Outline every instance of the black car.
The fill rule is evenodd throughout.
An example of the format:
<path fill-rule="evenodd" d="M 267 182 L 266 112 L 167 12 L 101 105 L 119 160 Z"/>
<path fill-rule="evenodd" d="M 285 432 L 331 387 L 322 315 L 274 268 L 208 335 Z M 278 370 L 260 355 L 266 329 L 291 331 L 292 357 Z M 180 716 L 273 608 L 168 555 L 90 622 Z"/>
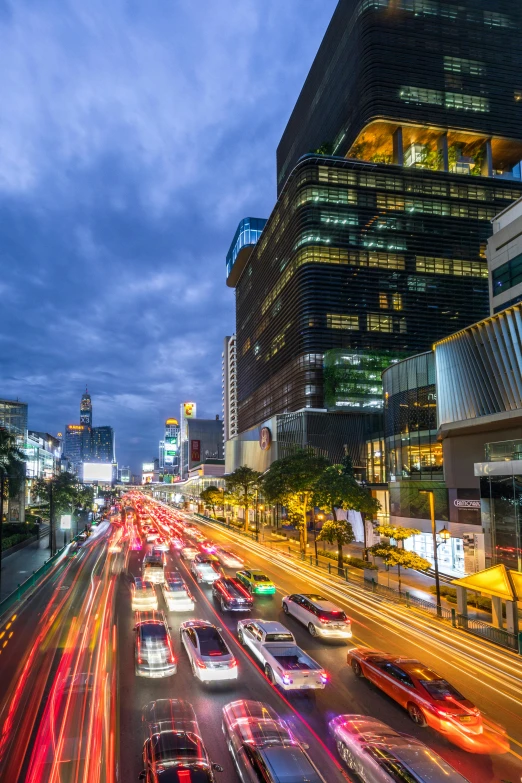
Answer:
<path fill-rule="evenodd" d="M 250 611 L 253 605 L 253 599 L 251 595 L 236 578 L 228 577 L 222 577 L 212 584 L 212 591 L 214 599 L 218 601 L 223 612 L 228 611 Z"/>
<path fill-rule="evenodd" d="M 148 704 L 142 713 L 147 735 L 143 749 L 144 770 L 140 774 L 139 779 L 151 783 L 184 783 L 188 780 L 192 783 L 215 783 L 214 770 L 222 771 L 222 767 L 210 761 L 203 742 L 195 713 L 191 704 L 187 701 L 175 699 L 160 699 Z"/>

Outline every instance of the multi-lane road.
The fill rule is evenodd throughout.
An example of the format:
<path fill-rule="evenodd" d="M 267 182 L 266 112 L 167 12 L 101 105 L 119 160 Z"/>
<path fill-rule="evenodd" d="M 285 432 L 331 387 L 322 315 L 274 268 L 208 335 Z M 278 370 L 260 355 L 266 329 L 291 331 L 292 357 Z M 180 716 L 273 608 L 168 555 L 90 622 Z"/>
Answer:
<path fill-rule="evenodd" d="M 132 551 L 124 531 L 105 525 L 75 558 L 65 558 L 35 595 L 0 625 L 0 719 L 3 723 L 0 744 L 0 780 L 19 781 L 135 781 L 143 768 L 141 754 L 143 743 L 142 707 L 156 698 L 186 698 L 194 706 L 210 758 L 225 768 L 215 775 L 219 783 L 239 781 L 221 731 L 221 709 L 227 702 L 244 698 L 267 702 L 291 725 L 296 735 L 310 746 L 309 752 L 328 782 L 354 778 L 344 771 L 327 730 L 329 719 L 343 712 L 375 716 L 401 732 L 415 735 L 445 758 L 472 783 L 519 783 L 522 779 L 522 666 L 515 656 L 432 621 L 300 564 L 247 539 L 238 540 L 219 526 L 168 510 L 172 517 L 201 525 L 206 536 L 235 550 L 250 566 L 262 569 L 274 581 L 277 591 L 274 597 L 256 597 L 251 616 L 280 621 L 291 630 L 300 646 L 329 671 L 330 683 L 311 698 L 303 695 L 282 697 L 236 640 L 237 615 L 218 611 L 208 587 L 196 584 L 186 564 L 173 549 L 167 553 L 167 569 L 179 568 L 197 601 L 193 615 L 218 625 L 238 661 L 239 677 L 233 684 L 208 687 L 195 680 L 179 637 L 179 626 L 189 615 L 169 612 L 157 587 L 159 602 L 168 618 L 178 664 L 177 674 L 165 679 L 144 679 L 134 674 L 134 614 L 131 609 L 131 579 L 140 575 L 144 550 Z M 432 730 L 417 727 L 400 707 L 366 680 L 357 679 L 345 660 L 348 647 L 359 644 L 419 659 L 450 681 L 494 721 L 504 725 L 512 748 L 508 754 L 491 756 L 463 751 Z M 282 613 L 281 599 L 285 594 L 318 591 L 344 609 L 351 618 L 354 636 L 350 643 L 325 642 L 310 636 L 305 628 Z M 155 502 L 143 499 L 153 511 Z"/>

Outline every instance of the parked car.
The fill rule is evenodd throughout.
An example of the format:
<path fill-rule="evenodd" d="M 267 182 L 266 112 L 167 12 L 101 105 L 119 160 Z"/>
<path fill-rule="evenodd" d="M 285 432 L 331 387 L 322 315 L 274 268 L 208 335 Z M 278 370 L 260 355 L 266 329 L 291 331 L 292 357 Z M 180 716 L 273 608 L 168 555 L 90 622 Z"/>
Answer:
<path fill-rule="evenodd" d="M 177 663 L 175 658 L 167 624 L 163 612 L 145 612 L 138 615 L 135 627 L 135 675 L 154 678 L 171 676 L 177 672 Z"/>
<path fill-rule="evenodd" d="M 180 573 L 176 571 L 165 574 L 165 580 L 162 586 L 162 591 L 167 605 L 170 611 L 180 611 L 178 612 L 192 611 L 195 606 L 195 600 L 189 591 L 187 586 Z"/>
<path fill-rule="evenodd" d="M 243 783 L 327 783 L 306 753 L 305 746 L 296 739 L 287 725 L 270 705 L 259 702 L 247 700 L 240 700 L 227 704 L 223 709 L 223 720 L 222 727 L 230 752 Z"/>
<path fill-rule="evenodd" d="M 133 582 L 131 589 L 131 601 L 132 611 L 158 610 L 158 601 L 154 586 L 150 581 L 143 580 L 140 578 L 136 577 Z"/>
<path fill-rule="evenodd" d="M 206 683 L 238 679 L 238 674 L 237 662 L 221 635 L 220 630 L 207 621 L 201 620 L 190 620 L 181 624 L 180 629 L 181 640 L 189 658 L 194 676 Z"/>
<path fill-rule="evenodd" d="M 366 678 L 407 710 L 413 722 L 422 727 L 427 726 L 447 735 L 453 740 L 457 739 L 478 751 L 483 730 L 483 722 L 481 712 L 455 688 L 443 678 L 417 660 L 390 655 L 374 649 L 360 647 L 351 649 L 348 653 L 347 660 L 356 676 Z"/>
<path fill-rule="evenodd" d="M 236 576 L 247 588 L 252 594 L 269 595 L 275 594 L 276 590 L 275 586 L 266 574 L 256 569 L 246 569 L 237 572 Z"/>
<path fill-rule="evenodd" d="M 284 690 L 300 690 L 323 689 L 329 680 L 329 676 L 324 668 L 297 646 L 294 636 L 288 629 L 278 622 L 257 619 L 253 620 L 239 620 L 238 625 L 238 638 L 241 644 L 249 648 L 261 664 L 268 679 L 273 685 L 277 685 Z"/>
<path fill-rule="evenodd" d="M 216 563 L 219 567 L 219 563 L 217 559 L 214 555 L 202 554 L 198 554 L 193 560 L 191 566 L 191 570 L 198 583 L 205 582 L 203 583 L 211 584 L 220 578 L 221 574 L 218 568 L 216 568 Z"/>
<path fill-rule="evenodd" d="M 351 622 L 344 611 L 328 600 L 317 594 L 294 594 L 285 596 L 282 601 L 282 607 L 285 613 L 299 620 L 308 630 L 311 636 L 317 636 L 335 639 L 346 639 L 352 637 Z"/>
<path fill-rule="evenodd" d="M 143 749 L 143 762 L 144 768 L 138 779 L 151 783 L 215 783 L 214 771 L 223 771 L 223 767 L 211 761 L 206 750 L 194 710 L 189 702 L 177 699 L 160 699 L 147 704 L 142 715 L 146 731 L 146 737 Z"/>
<path fill-rule="evenodd" d="M 231 611 L 250 611 L 253 605 L 253 599 L 251 595 L 241 583 L 236 579 L 229 577 L 222 577 L 213 583 L 212 589 L 213 597 L 219 604 L 222 612 Z"/>
<path fill-rule="evenodd" d="M 350 770 L 354 772 L 364 781 L 375 783 L 395 783 L 402 780 L 406 783 L 470 783 L 434 751 L 415 738 L 398 732 L 375 718 L 365 715 L 340 715 L 329 722 L 329 729 L 336 742 L 338 753 Z"/>

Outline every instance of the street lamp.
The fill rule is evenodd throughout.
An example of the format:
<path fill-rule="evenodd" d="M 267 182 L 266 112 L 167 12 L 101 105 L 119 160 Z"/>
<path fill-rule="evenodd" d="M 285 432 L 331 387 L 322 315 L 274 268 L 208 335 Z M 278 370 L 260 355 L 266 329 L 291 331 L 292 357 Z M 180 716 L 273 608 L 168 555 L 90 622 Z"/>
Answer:
<path fill-rule="evenodd" d="M 419 490 L 419 494 L 428 495 L 429 497 L 429 503 L 431 524 L 433 541 L 434 561 L 436 595 L 437 617 L 442 615 L 438 558 L 438 548 L 439 544 L 451 538 L 451 534 L 447 528 L 443 527 L 439 534 L 443 540 L 438 543 L 437 538 L 435 514 L 434 490 Z"/>
<path fill-rule="evenodd" d="M 317 533 L 315 525 L 315 515 L 314 518 L 314 524 L 313 528 L 314 536 L 314 543 L 315 553 L 316 565 L 317 563 L 318 558 L 317 545 Z M 324 519 L 324 514 L 320 512 L 317 516 L 317 518 L 321 523 Z"/>

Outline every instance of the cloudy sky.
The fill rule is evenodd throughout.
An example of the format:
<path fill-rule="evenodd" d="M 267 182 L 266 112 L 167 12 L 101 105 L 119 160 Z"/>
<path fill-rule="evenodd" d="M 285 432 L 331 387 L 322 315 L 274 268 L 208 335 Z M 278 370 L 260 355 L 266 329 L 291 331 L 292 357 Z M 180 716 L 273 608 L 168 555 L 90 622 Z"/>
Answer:
<path fill-rule="evenodd" d="M 115 427 L 118 462 L 137 469 L 142 461 L 155 457 L 164 419 L 178 413 L 182 399 L 196 400 L 199 415 L 212 417 L 221 412 L 221 349 L 223 336 L 234 330 L 234 293 L 225 286 L 225 256 L 238 222 L 245 215 L 268 216 L 275 201 L 275 149 L 335 6 L 337 0 L 0 0 L 0 396 L 29 402 L 29 427 L 56 433 L 79 418 L 79 399 L 87 384 L 93 398 L 94 422 Z"/>

